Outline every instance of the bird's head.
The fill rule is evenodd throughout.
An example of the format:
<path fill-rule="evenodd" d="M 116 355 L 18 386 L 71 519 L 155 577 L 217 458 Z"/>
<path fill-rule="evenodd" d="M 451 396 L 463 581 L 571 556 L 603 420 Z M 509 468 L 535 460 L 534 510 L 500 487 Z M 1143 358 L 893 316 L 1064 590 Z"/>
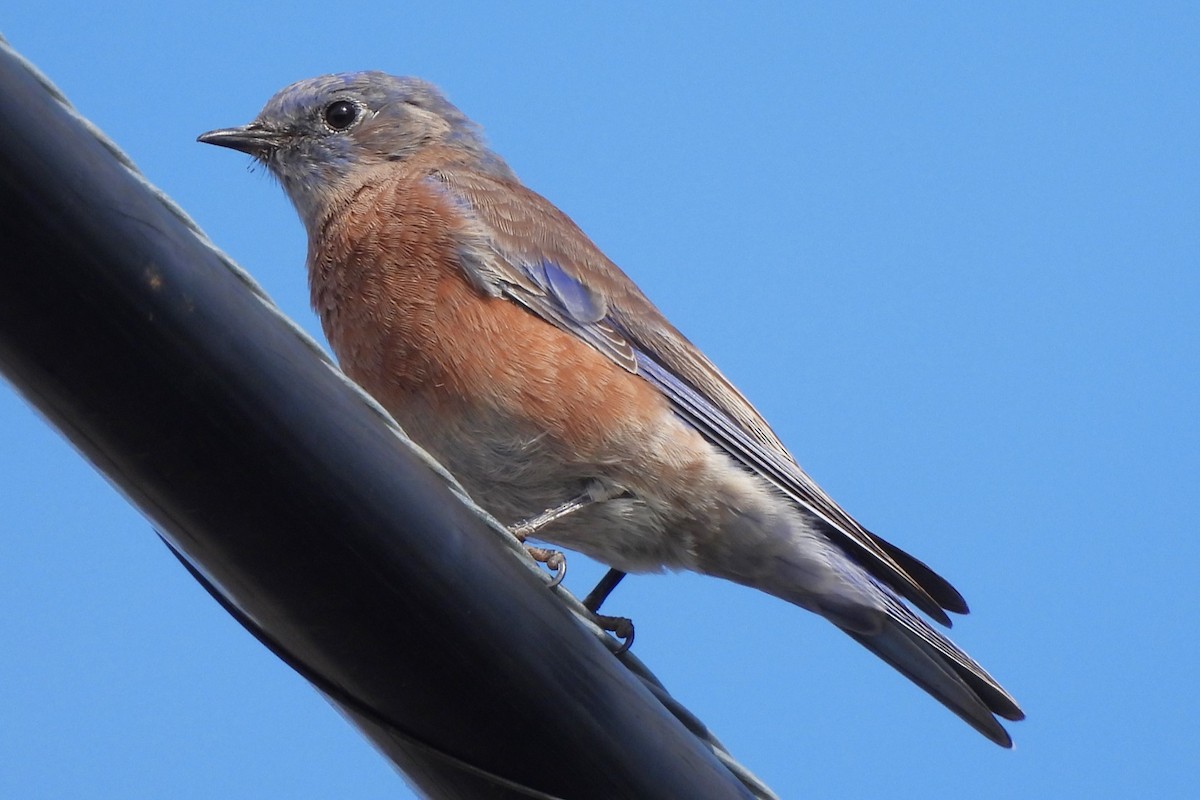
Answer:
<path fill-rule="evenodd" d="M 354 72 L 328 75 L 299 81 L 276 93 L 252 122 L 240 127 L 212 130 L 197 138 L 202 142 L 232 148 L 254 156 L 278 179 L 306 222 L 315 222 L 331 200 L 354 191 L 365 173 L 388 163 L 407 160 L 425 148 L 440 145 L 451 147 L 474 160 L 480 168 L 508 173 L 508 167 L 485 146 L 480 129 L 442 95 L 434 85 L 416 78 L 392 76 L 381 72 Z"/>

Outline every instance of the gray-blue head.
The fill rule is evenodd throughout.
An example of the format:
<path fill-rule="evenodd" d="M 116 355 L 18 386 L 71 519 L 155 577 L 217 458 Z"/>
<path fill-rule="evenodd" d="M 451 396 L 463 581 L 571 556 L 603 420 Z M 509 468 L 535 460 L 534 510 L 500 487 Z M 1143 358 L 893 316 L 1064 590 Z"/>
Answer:
<path fill-rule="evenodd" d="M 371 71 L 333 74 L 299 81 L 276 93 L 252 122 L 242 127 L 213 130 L 198 137 L 203 142 L 232 148 L 249 154 L 265 165 L 282 185 L 306 223 L 313 223 L 330 200 L 356 189 L 363 173 L 385 163 L 405 160 L 427 146 L 448 145 L 474 157 L 480 168 L 512 176 L 505 163 L 485 146 L 480 129 L 444 97 L 436 87 L 423 80 Z"/>

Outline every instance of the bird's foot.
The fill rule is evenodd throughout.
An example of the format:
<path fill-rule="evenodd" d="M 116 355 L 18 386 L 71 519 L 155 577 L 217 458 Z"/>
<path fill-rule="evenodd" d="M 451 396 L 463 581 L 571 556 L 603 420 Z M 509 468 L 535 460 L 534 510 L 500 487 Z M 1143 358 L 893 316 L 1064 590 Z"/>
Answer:
<path fill-rule="evenodd" d="M 540 529 L 585 507 L 608 498 L 609 494 L 603 494 L 598 491 L 590 491 L 535 516 L 517 523 L 508 529 L 522 544 L 529 537 L 537 533 Z M 534 560 L 544 564 L 555 571 L 555 575 L 550 585 L 554 587 L 561 583 L 566 573 L 566 561 L 562 553 L 544 548 L 526 545 L 526 549 Z"/>
<path fill-rule="evenodd" d="M 550 549 L 525 544 L 525 548 L 534 561 L 544 564 L 548 568 L 553 570 L 554 574 L 549 585 L 551 589 L 557 587 L 566 575 L 567 565 L 565 557 L 562 552 Z M 520 535 L 518 538 L 523 540 Z"/>
<path fill-rule="evenodd" d="M 630 619 L 621 617 L 602 615 L 598 614 L 599 608 L 624 577 L 626 573 L 614 568 L 608 571 L 581 603 L 592 615 L 594 620 L 601 629 L 612 633 L 623 642 L 615 654 L 620 656 L 631 647 L 634 639 L 634 626 Z"/>
<path fill-rule="evenodd" d="M 623 641 L 614 654 L 619 656 L 629 650 L 634 640 L 634 625 L 630 619 L 621 617 L 593 614 L 593 619 L 600 628 L 615 635 L 619 639 Z"/>

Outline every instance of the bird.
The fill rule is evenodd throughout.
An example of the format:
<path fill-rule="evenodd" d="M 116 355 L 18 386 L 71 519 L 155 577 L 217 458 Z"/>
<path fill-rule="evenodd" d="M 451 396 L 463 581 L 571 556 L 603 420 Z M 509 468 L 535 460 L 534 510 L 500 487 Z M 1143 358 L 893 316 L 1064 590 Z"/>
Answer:
<path fill-rule="evenodd" d="M 968 613 L 962 594 L 926 564 L 863 527 L 812 480 L 745 396 L 681 333 L 563 211 L 525 185 L 485 140 L 481 129 L 426 80 L 360 70 L 303 79 L 277 92 L 249 124 L 204 132 L 198 141 L 242 151 L 264 165 L 291 200 L 308 234 L 307 268 L 312 305 L 343 371 L 389 411 L 414 440 L 450 470 L 477 503 L 505 524 L 628 573 L 688 570 L 751 587 L 820 615 L 918 685 L 994 743 L 1011 748 L 1011 737 L 998 719 L 1021 720 L 1025 715 L 1011 695 L 977 663 L 918 613 L 949 627 L 949 613 Z"/>

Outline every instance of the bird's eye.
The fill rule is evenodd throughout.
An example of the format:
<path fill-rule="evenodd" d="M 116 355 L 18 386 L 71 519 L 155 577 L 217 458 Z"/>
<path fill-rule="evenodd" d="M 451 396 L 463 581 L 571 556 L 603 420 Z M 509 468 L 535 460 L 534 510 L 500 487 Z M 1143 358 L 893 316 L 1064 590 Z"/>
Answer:
<path fill-rule="evenodd" d="M 359 109 L 354 103 L 344 100 L 339 100 L 328 105 L 324 111 L 324 120 L 329 127 L 337 131 L 346 130 L 355 122 L 359 114 Z"/>

